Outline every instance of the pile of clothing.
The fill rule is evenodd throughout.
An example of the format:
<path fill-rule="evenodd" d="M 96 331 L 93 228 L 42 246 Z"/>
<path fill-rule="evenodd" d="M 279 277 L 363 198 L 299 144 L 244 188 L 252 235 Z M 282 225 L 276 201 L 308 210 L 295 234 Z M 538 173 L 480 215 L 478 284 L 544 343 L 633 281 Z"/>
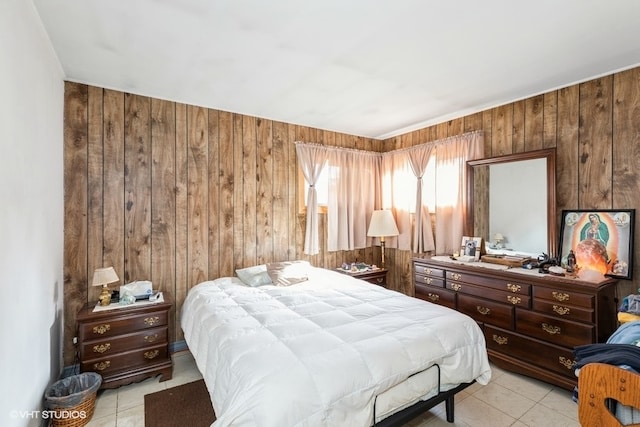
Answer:
<path fill-rule="evenodd" d="M 631 321 L 621 325 L 609 338 L 606 343 L 597 343 L 574 347 L 574 352 L 576 363 L 575 375 L 579 377 L 579 372 L 582 367 L 589 363 L 604 363 L 614 365 L 631 371 L 636 373 L 640 373 L 640 321 Z M 625 424 L 640 423 L 640 413 L 634 408 L 622 405 L 617 405 L 613 410 L 617 418 Z M 574 401 L 578 402 L 578 390 L 576 387 L 573 397 Z"/>
<path fill-rule="evenodd" d="M 618 317 L 619 322 L 623 323 L 640 320 L 640 295 L 632 294 L 624 298 L 619 308 Z"/>

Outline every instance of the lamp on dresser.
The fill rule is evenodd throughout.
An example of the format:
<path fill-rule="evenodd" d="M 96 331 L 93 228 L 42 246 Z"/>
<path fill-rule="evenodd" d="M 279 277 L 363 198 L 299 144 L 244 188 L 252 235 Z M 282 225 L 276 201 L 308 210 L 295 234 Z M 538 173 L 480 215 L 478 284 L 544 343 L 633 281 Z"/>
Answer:
<path fill-rule="evenodd" d="M 381 267 L 385 268 L 385 236 L 397 236 L 399 233 L 397 226 L 391 211 L 389 210 L 375 210 L 372 215 L 367 234 L 370 237 L 379 237 L 381 245 Z"/>
<path fill-rule="evenodd" d="M 92 286 L 102 286 L 102 291 L 99 297 L 100 305 L 105 306 L 109 305 L 111 302 L 111 292 L 108 287 L 109 284 L 114 283 L 120 281 L 113 267 L 105 267 L 103 268 L 99 268 L 95 270 L 93 275 Z"/>

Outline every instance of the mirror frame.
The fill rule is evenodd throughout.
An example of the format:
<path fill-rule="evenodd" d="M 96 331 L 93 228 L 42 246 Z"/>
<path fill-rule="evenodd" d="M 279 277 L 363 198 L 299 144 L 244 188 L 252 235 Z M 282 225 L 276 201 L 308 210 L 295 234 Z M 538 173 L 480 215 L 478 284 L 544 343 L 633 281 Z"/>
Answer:
<path fill-rule="evenodd" d="M 466 169 L 467 177 L 466 188 L 467 200 L 467 205 L 465 227 L 465 235 L 470 236 L 475 236 L 474 223 L 475 208 L 474 203 L 474 168 L 477 166 L 489 166 L 494 164 L 505 163 L 536 159 L 546 159 L 547 183 L 547 253 L 550 257 L 554 257 L 557 253 L 556 208 L 556 152 L 555 148 L 551 148 L 489 158 L 467 161 Z"/>

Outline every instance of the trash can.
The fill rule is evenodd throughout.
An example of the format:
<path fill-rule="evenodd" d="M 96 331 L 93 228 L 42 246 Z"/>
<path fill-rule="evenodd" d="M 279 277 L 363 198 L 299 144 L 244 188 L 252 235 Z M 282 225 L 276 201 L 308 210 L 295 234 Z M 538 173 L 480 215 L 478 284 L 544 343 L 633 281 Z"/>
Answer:
<path fill-rule="evenodd" d="M 46 415 L 49 420 L 51 426 L 77 427 L 84 426 L 89 422 L 94 413 L 96 396 L 102 382 L 102 378 L 99 374 L 92 372 L 87 372 L 67 377 L 53 383 L 45 392 L 45 406 L 47 410 Z"/>

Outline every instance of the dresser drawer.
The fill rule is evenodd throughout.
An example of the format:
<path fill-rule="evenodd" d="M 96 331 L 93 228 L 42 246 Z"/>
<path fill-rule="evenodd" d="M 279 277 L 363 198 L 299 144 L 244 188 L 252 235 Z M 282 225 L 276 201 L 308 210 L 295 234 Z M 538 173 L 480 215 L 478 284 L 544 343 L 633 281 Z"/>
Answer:
<path fill-rule="evenodd" d="M 530 308 L 530 298 L 528 295 L 516 294 L 509 292 L 487 288 L 459 282 L 447 282 L 447 288 L 457 292 L 476 296 L 502 303 L 505 303 L 526 308 Z"/>
<path fill-rule="evenodd" d="M 417 287 L 419 284 L 432 286 L 443 287 L 445 283 L 444 278 L 440 278 L 429 276 L 423 275 L 416 273 L 414 276 L 414 280 Z"/>
<path fill-rule="evenodd" d="M 166 344 L 168 341 L 168 331 L 167 327 L 150 329 L 123 335 L 111 337 L 102 337 L 96 340 L 82 342 L 80 349 L 82 359 L 91 359 L 103 356 L 109 356 L 120 352 L 149 346 L 155 344 Z"/>
<path fill-rule="evenodd" d="M 487 344 L 487 348 L 538 366 L 575 379 L 574 368 L 576 364 L 572 350 L 550 344 L 540 341 L 508 331 L 492 327 L 488 324 L 484 329 L 485 339 Z"/>
<path fill-rule="evenodd" d="M 163 345 L 151 346 L 144 348 L 126 352 L 115 354 L 111 356 L 102 356 L 98 358 L 82 360 L 81 367 L 82 372 L 93 371 L 105 376 L 153 364 L 166 362 L 169 359 L 168 348 L 165 342 Z"/>
<path fill-rule="evenodd" d="M 154 328 L 167 325 L 168 318 L 166 310 L 158 312 L 151 312 L 138 315 L 126 316 L 115 316 L 110 319 L 106 319 L 98 321 L 83 323 L 79 325 L 79 335 L 82 340 L 93 340 L 102 337 L 108 337 L 122 334 L 137 330 Z"/>
<path fill-rule="evenodd" d="M 504 291 L 516 294 L 525 295 L 530 295 L 531 284 L 521 281 L 509 280 L 501 278 L 488 277 L 476 275 L 464 272 L 454 271 L 447 271 L 446 275 L 447 283 L 451 282 L 472 284 L 501 291 Z"/>
<path fill-rule="evenodd" d="M 485 323 L 508 329 L 513 329 L 514 315 L 514 307 L 509 305 L 496 302 L 463 294 L 458 294 L 458 310 L 463 313 L 468 315 L 479 322 Z"/>
<path fill-rule="evenodd" d="M 516 331 L 560 346 L 572 348 L 579 345 L 590 344 L 594 342 L 595 334 L 595 327 L 591 324 L 584 324 L 575 322 L 537 313 L 520 310 L 516 310 Z"/>
<path fill-rule="evenodd" d="M 538 299 L 533 302 L 534 310 L 557 317 L 582 322 L 590 323 L 595 321 L 595 310 L 581 307 L 577 307 L 547 300 Z"/>
<path fill-rule="evenodd" d="M 595 297 L 592 295 L 575 292 L 556 289 L 539 286 L 533 288 L 533 295 L 535 299 L 543 299 L 558 303 L 587 308 L 589 309 L 594 308 Z"/>
<path fill-rule="evenodd" d="M 414 274 L 423 276 L 425 275 L 435 277 L 444 278 L 444 270 L 435 268 L 418 263 L 414 263 Z"/>
<path fill-rule="evenodd" d="M 456 297 L 455 293 L 447 290 L 441 287 L 428 286 L 424 285 L 416 284 L 415 287 L 415 297 L 434 303 L 449 307 L 450 308 L 455 308 Z"/>

